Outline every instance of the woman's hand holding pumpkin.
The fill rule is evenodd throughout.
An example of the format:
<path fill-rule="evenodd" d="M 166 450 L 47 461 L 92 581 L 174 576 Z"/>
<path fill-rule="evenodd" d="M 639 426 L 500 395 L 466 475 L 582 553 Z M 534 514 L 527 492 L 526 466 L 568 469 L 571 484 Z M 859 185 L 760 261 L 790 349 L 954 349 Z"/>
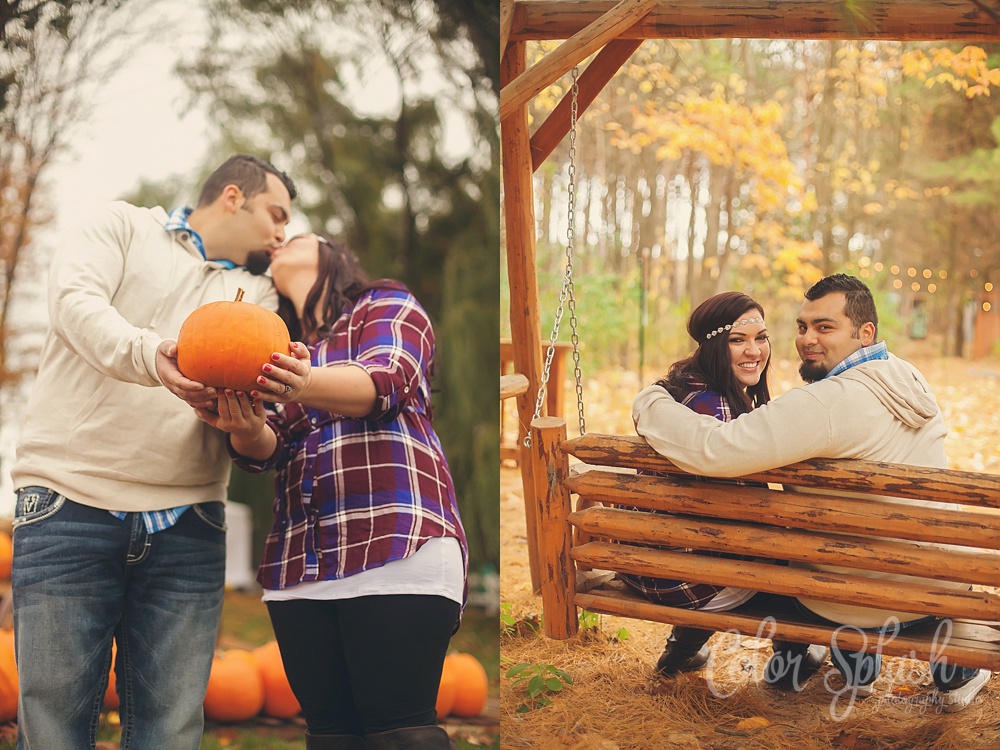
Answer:
<path fill-rule="evenodd" d="M 302 342 L 292 342 L 289 346 L 292 356 L 274 352 L 271 362 L 262 366 L 262 374 L 257 381 L 260 387 L 250 393 L 255 400 L 286 403 L 298 400 L 301 394 L 310 382 L 311 372 L 310 352 Z"/>

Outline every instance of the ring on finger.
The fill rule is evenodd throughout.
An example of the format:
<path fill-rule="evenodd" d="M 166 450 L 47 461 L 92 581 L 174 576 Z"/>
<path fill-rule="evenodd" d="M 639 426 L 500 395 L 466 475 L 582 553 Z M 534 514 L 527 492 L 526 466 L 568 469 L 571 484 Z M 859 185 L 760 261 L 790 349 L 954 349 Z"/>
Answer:
<path fill-rule="evenodd" d="M 283 393 L 286 394 L 290 393 L 292 389 L 291 385 L 287 384 L 286 383 L 284 389 Z"/>

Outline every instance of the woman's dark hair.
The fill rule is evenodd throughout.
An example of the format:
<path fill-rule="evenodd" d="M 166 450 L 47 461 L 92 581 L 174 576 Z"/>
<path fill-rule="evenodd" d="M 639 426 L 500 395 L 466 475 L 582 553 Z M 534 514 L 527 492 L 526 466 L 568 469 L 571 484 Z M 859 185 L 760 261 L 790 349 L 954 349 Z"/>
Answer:
<path fill-rule="evenodd" d="M 318 275 L 306 298 L 303 310 L 303 318 L 300 322 L 293 304 L 286 297 L 280 296 L 278 313 L 287 325 L 292 341 L 308 342 L 329 337 L 333 326 L 345 310 L 352 305 L 366 291 L 376 286 L 385 286 L 383 282 L 371 282 L 361 266 L 357 257 L 344 243 L 318 234 L 313 234 L 318 240 Z"/>
<path fill-rule="evenodd" d="M 707 338 L 709 333 L 732 323 L 746 314 L 756 312 L 764 318 L 764 308 L 752 298 L 740 292 L 724 292 L 705 300 L 691 314 L 687 327 L 689 334 L 699 345 L 691 356 L 673 364 L 664 378 L 655 383 L 667 390 L 677 401 L 682 401 L 692 389 L 692 380 L 703 380 L 709 388 L 720 393 L 728 402 L 734 418 L 770 401 L 767 379 L 770 363 L 770 356 L 763 369 L 759 382 L 745 391 L 733 373 L 728 342 L 728 330 Z"/>

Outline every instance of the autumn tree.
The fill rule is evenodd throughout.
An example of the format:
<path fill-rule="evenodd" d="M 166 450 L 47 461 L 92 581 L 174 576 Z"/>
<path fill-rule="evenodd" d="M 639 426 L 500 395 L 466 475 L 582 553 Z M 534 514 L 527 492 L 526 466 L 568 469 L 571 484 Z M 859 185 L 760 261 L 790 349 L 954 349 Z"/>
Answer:
<path fill-rule="evenodd" d="M 71 140 L 76 128 L 85 121 L 102 85 L 145 38 L 131 31 L 153 3 L 139 1 L 123 4 L 114 0 L 48 0 L 7 3 L 2 29 L 3 46 L 0 55 L 0 255 L 0 398 L 6 407 L 13 387 L 34 370 L 41 338 L 25 337 L 11 313 L 17 304 L 27 304 L 30 291 L 17 295 L 23 281 L 25 290 L 36 289 L 45 266 L 37 245 L 37 231 L 51 221 L 52 206 L 46 203 L 45 178 L 56 158 L 71 155 Z"/>

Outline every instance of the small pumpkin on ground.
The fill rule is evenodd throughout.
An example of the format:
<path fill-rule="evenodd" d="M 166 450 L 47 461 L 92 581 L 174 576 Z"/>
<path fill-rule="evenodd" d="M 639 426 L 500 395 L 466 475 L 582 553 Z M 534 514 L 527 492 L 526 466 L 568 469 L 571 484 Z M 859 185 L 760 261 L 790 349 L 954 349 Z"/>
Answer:
<path fill-rule="evenodd" d="M 205 718 L 221 722 L 235 722 L 247 720 L 257 715 L 264 706 L 265 696 L 264 680 L 253 654 L 245 649 L 233 649 L 216 655 L 212 664 L 208 686 L 204 701 Z"/>
<path fill-rule="evenodd" d="M 8 580 L 11 578 L 12 566 L 13 545 L 11 536 L 5 531 L 0 531 L 0 579 Z"/>
<path fill-rule="evenodd" d="M 0 629 L 0 721 L 8 721 L 16 718 L 17 712 L 18 693 L 19 683 L 14 652 L 14 635 L 12 630 Z"/>
<path fill-rule="evenodd" d="M 448 655 L 445 660 L 446 668 L 450 668 L 454 672 L 457 685 L 454 704 L 451 711 L 454 715 L 467 717 L 479 715 L 485 708 L 487 700 L 489 686 L 488 677 L 485 669 L 476 657 L 471 654 L 457 652 Z"/>
<path fill-rule="evenodd" d="M 265 692 L 265 698 L 262 713 L 268 717 L 287 719 L 298 715 L 301 711 L 301 707 L 291 688 L 284 669 L 279 647 L 276 641 L 271 641 L 252 650 L 264 682 Z"/>
<path fill-rule="evenodd" d="M 115 666 L 117 650 L 116 642 L 112 643 L 112 652 L 110 669 L 108 681 L 103 700 L 103 704 L 104 710 L 117 710 L 120 704 L 119 697 L 116 690 L 116 677 Z"/>
<path fill-rule="evenodd" d="M 453 709 L 458 688 L 458 673 L 453 661 L 446 658 L 443 665 L 436 703 L 436 714 L 439 721 L 443 719 L 451 713 Z"/>

